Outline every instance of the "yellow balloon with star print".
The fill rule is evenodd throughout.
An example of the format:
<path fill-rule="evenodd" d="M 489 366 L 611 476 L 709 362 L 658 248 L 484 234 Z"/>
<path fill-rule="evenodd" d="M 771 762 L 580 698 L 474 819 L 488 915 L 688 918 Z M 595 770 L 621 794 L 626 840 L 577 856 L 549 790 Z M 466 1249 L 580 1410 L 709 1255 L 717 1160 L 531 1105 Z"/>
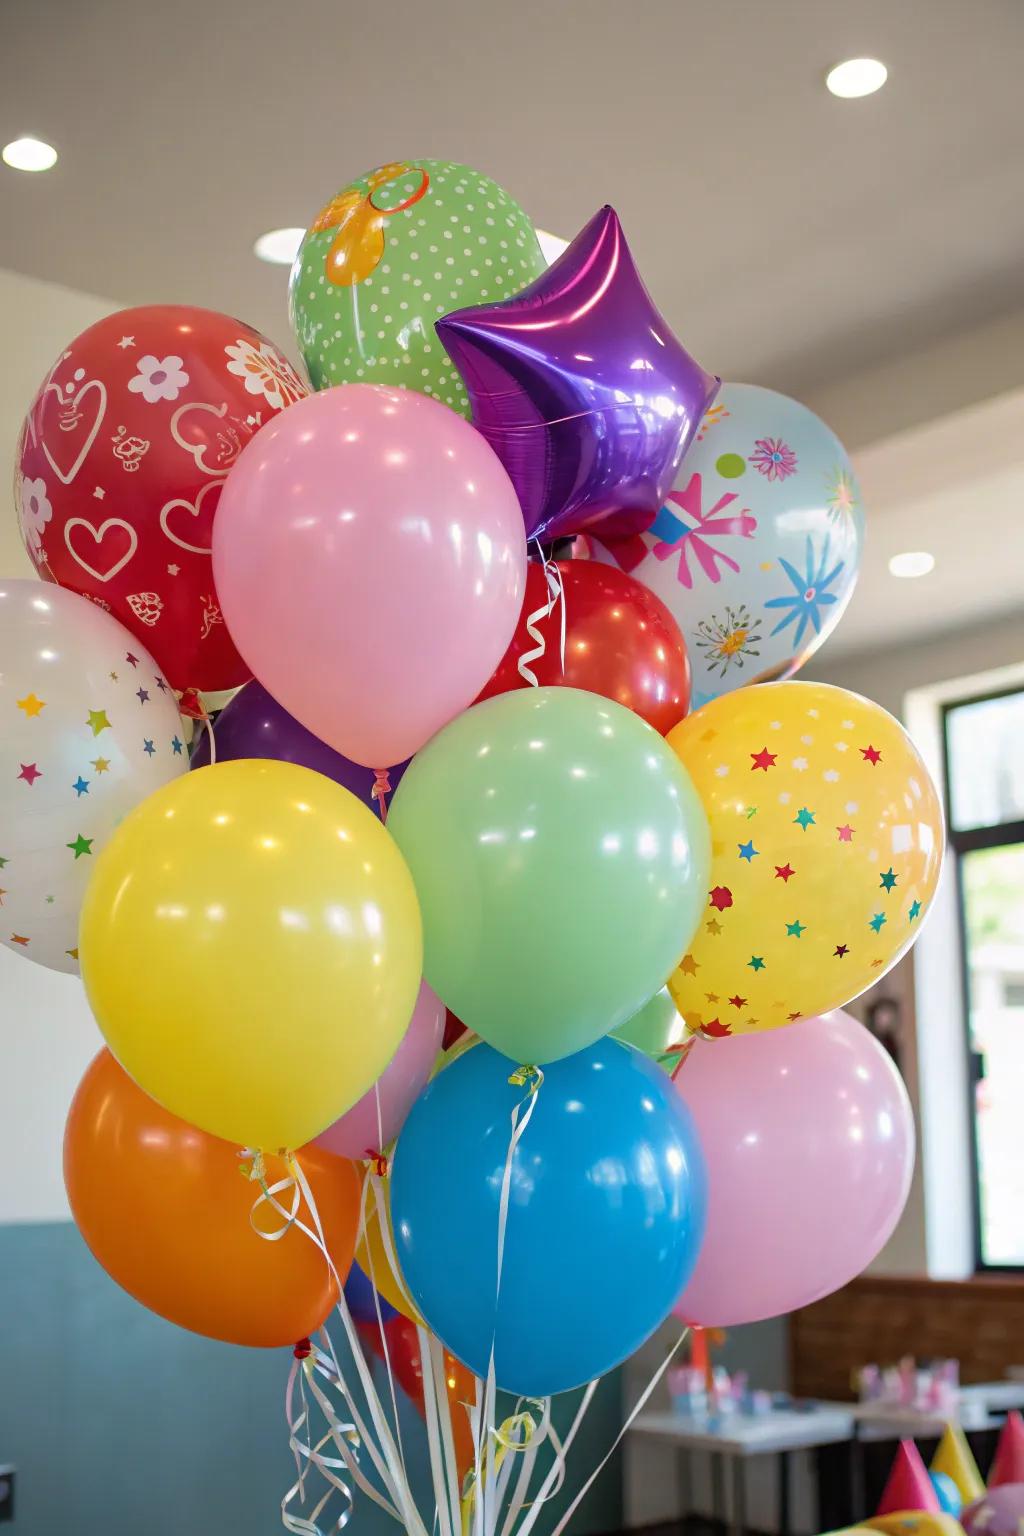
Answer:
<path fill-rule="evenodd" d="M 877 704 L 840 688 L 801 680 L 748 687 L 722 696 L 683 720 L 666 738 L 690 775 L 710 820 L 713 860 L 707 904 L 690 947 L 668 984 L 677 1007 L 689 1029 L 709 1037 L 772 1029 L 844 1004 L 879 979 L 913 943 L 935 891 L 943 852 L 943 821 L 939 797 L 922 759 L 901 725 Z"/>

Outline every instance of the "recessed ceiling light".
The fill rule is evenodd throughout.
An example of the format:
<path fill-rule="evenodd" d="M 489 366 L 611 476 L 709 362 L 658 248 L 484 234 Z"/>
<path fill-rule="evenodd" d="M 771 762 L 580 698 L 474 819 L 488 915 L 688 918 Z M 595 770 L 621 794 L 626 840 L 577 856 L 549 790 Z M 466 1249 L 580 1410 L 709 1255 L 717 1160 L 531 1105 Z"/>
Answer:
<path fill-rule="evenodd" d="M 537 229 L 536 233 L 543 255 L 550 266 L 568 247 L 569 241 L 541 229 Z"/>
<path fill-rule="evenodd" d="M 931 553 L 924 551 L 910 551 L 894 555 L 888 562 L 888 570 L 894 577 L 906 579 L 916 578 L 929 574 L 935 567 L 935 558 Z"/>
<path fill-rule="evenodd" d="M 288 227 L 271 230 L 261 235 L 254 243 L 254 252 L 259 259 L 274 264 L 290 265 L 294 261 L 306 232 L 304 228 Z"/>
<path fill-rule="evenodd" d="M 2 151 L 2 160 L 12 168 L 29 172 L 39 172 L 51 169 L 58 159 L 57 151 L 50 145 L 33 137 L 26 136 L 17 139 L 7 144 Z"/>
<path fill-rule="evenodd" d="M 871 58 L 854 58 L 843 61 L 832 68 L 826 76 L 826 86 L 833 95 L 847 99 L 863 97 L 878 91 L 886 82 L 888 70 L 882 62 Z"/>

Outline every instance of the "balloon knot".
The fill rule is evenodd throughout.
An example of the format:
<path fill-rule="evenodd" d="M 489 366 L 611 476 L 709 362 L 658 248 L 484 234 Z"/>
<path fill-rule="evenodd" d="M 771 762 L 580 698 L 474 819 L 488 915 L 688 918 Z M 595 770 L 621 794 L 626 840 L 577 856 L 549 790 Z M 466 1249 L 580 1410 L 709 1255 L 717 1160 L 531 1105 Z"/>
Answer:
<path fill-rule="evenodd" d="M 196 720 L 205 721 L 209 719 L 209 715 L 198 690 L 194 688 L 188 688 L 177 694 L 179 712 L 185 717 Z"/>
<path fill-rule="evenodd" d="M 374 1164 L 374 1171 L 378 1177 L 384 1178 L 388 1175 L 389 1161 L 385 1153 L 368 1147 L 364 1152 L 364 1156 Z"/>
<path fill-rule="evenodd" d="M 265 1163 L 263 1152 L 258 1150 L 245 1149 L 239 1153 L 240 1158 L 251 1160 L 241 1162 L 238 1170 L 247 1181 L 264 1183 L 266 1175 Z"/>
<path fill-rule="evenodd" d="M 373 770 L 375 777 L 371 792 L 371 798 L 377 802 L 382 822 L 386 822 L 387 816 L 387 797 L 391 792 L 391 786 L 389 778 L 389 772 L 387 768 L 379 768 Z"/>
<path fill-rule="evenodd" d="M 524 1086 L 539 1075 L 537 1066 L 530 1064 L 522 1064 L 508 1077 L 508 1084 L 518 1086 Z"/>
<path fill-rule="evenodd" d="M 310 1355 L 312 1351 L 311 1340 L 307 1337 L 300 1340 L 295 1344 L 293 1352 L 295 1359 L 301 1361 L 307 1359 Z"/>

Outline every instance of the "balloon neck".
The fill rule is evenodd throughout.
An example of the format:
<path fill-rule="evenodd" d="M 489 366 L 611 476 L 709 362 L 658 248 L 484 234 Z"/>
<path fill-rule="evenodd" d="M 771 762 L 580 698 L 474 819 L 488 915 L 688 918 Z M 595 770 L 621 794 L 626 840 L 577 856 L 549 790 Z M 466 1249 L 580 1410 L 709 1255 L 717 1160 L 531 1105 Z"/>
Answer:
<path fill-rule="evenodd" d="M 294 1347 L 293 1353 L 296 1360 L 301 1361 L 307 1359 L 310 1355 L 312 1351 L 312 1346 L 309 1338 L 305 1337 L 297 1342 Z"/>
<path fill-rule="evenodd" d="M 364 1152 L 364 1156 L 374 1164 L 374 1173 L 382 1179 L 388 1175 L 389 1162 L 385 1153 L 368 1147 Z"/>
<path fill-rule="evenodd" d="M 387 797 L 391 792 L 391 787 L 388 768 L 373 769 L 375 776 L 374 782 L 371 792 L 371 798 L 377 803 L 382 824 L 387 822 Z"/>

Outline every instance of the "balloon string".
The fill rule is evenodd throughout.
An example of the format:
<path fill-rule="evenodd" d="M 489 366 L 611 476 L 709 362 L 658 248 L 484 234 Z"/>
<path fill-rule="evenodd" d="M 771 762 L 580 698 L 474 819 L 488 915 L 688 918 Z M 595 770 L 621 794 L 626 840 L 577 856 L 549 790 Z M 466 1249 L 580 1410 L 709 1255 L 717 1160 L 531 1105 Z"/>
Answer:
<path fill-rule="evenodd" d="M 208 739 L 210 766 L 216 765 L 216 742 L 211 719 L 199 691 L 193 688 L 188 688 L 176 694 L 179 712 L 184 717 L 200 723 L 206 731 Z"/>
<path fill-rule="evenodd" d="M 560 1536 L 587 1493 L 617 1448 L 637 1417 L 643 1409 L 689 1333 L 689 1328 L 683 1328 L 679 1337 L 638 1398 L 633 1408 L 610 1447 L 576 1495 L 552 1532 L 552 1536 Z M 520 1536 L 527 1536 L 525 1524 Z"/>
<path fill-rule="evenodd" d="M 534 643 L 534 647 L 520 656 L 517 663 L 517 669 L 524 680 L 534 687 L 539 686 L 537 677 L 530 664 L 544 657 L 547 641 L 538 625 L 551 616 L 556 604 L 560 605 L 560 652 L 561 672 L 564 677 L 567 614 L 563 579 L 556 561 L 544 560 L 543 569 L 548 592 L 547 601 L 529 614 L 525 622 L 527 631 Z M 542 549 L 538 541 L 537 548 Z"/>
<path fill-rule="evenodd" d="M 387 798 L 392 789 L 389 778 L 389 770 L 385 768 L 373 769 L 375 778 L 370 797 L 377 802 L 381 822 L 386 824 L 387 818 Z"/>
<path fill-rule="evenodd" d="M 301 1164 L 294 1156 L 282 1151 L 289 1176 L 269 1185 L 267 1181 L 265 1154 L 247 1150 L 240 1155 L 253 1159 L 242 1171 L 262 1188 L 249 1217 L 256 1234 L 268 1241 L 278 1241 L 293 1227 L 307 1236 L 321 1250 L 338 1291 L 337 1310 L 345 1326 L 347 1340 L 376 1433 L 376 1442 L 368 1433 L 343 1374 L 327 1330 L 323 1334 L 331 1358 L 318 1354 L 318 1363 L 331 1370 L 351 1414 L 355 1431 L 368 1453 L 391 1501 L 382 1498 L 363 1475 L 355 1459 L 344 1459 L 358 1486 L 406 1528 L 408 1536 L 428 1536 L 416 1509 L 400 1451 L 388 1427 L 384 1411 L 365 1362 L 344 1296 L 343 1286 L 326 1241 L 318 1209 Z M 282 1218 L 283 1226 L 270 1232 L 256 1222 L 256 1212 L 265 1202 Z M 307 1383 L 328 1419 L 331 1405 L 307 1372 Z M 291 1191 L 290 1207 L 283 1205 L 277 1196 L 287 1189 Z M 312 1227 L 299 1217 L 303 1200 L 309 1212 Z"/>
<path fill-rule="evenodd" d="M 344 1455 L 336 1457 L 324 1455 L 324 1447 L 330 1443 L 340 1450 L 344 1438 L 353 1446 L 358 1447 L 358 1438 L 354 1426 L 341 1420 L 328 1403 L 327 1432 L 313 1444 L 310 1410 L 306 1394 L 306 1379 L 316 1369 L 328 1374 L 319 1363 L 322 1352 L 315 1351 L 307 1338 L 296 1345 L 285 1391 L 285 1412 L 289 1430 L 289 1446 L 295 1460 L 297 1479 L 281 1500 L 282 1523 L 285 1529 L 299 1536 L 334 1536 L 343 1530 L 351 1515 L 354 1502 L 350 1487 L 338 1473 L 348 1465 Z M 306 1478 L 310 1468 L 315 1468 L 329 1486 L 309 1514 L 300 1514 L 290 1508 L 297 1499 L 301 1506 L 306 1502 Z M 336 1492 L 345 1500 L 345 1506 L 325 1532 L 318 1522 L 322 1513 Z M 293 1408 L 296 1384 L 299 1392 L 301 1407 L 297 1414 Z"/>

